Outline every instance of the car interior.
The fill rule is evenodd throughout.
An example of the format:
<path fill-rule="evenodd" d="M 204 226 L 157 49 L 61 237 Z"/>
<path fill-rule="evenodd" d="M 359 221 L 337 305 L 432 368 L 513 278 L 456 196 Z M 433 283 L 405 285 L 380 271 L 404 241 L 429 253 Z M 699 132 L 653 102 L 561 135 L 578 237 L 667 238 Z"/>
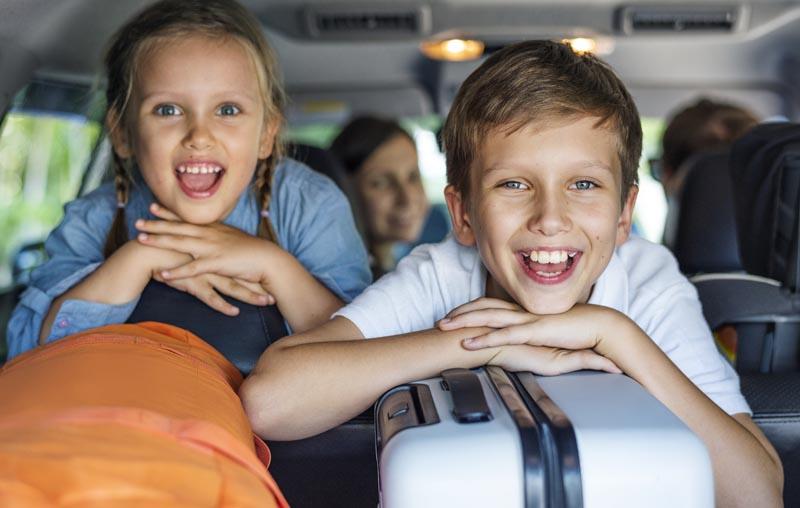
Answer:
<path fill-rule="evenodd" d="M 670 243 L 681 268 L 698 289 L 706 318 L 723 352 L 736 368 L 755 420 L 779 452 L 784 465 L 786 506 L 800 506 L 800 180 L 800 127 L 789 122 L 800 122 L 800 0 L 343 0 L 239 0 L 255 14 L 276 51 L 289 97 L 285 134 L 289 154 L 332 179 L 348 194 L 352 194 L 339 162 L 325 150 L 342 125 L 353 115 L 368 113 L 398 118 L 417 143 L 425 191 L 432 205 L 442 208 L 446 166 L 436 137 L 461 82 L 491 53 L 513 42 L 529 39 L 566 40 L 577 50 L 593 52 L 608 62 L 622 78 L 638 106 L 645 135 L 634 233 L 657 243 L 663 239 L 668 200 L 648 161 L 659 158 L 661 134 L 672 112 L 704 96 L 750 108 L 763 123 L 734 146 L 699 154 L 687 162 L 686 177 L 675 204 L 678 210 Z M 62 216 L 64 203 L 88 192 L 110 178 L 111 147 L 103 124 L 104 105 L 101 61 L 106 42 L 118 26 L 153 0 L 3 0 L 0 4 L 0 212 L 0 337 L 4 359 L 6 325 L 31 270 L 46 260 L 43 241 Z M 332 506 L 333 492 L 340 506 L 377 506 L 378 494 L 373 414 L 368 411 L 351 422 L 301 442 L 272 442 L 272 473 L 292 506 Z M 468 57 L 436 54 L 429 49 L 451 40 L 461 49 L 476 40 L 482 50 Z"/>

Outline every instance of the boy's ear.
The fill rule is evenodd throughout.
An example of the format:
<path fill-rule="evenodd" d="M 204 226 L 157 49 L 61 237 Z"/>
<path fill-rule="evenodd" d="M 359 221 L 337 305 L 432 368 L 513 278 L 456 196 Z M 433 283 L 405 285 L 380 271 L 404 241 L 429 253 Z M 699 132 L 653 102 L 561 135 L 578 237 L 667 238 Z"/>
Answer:
<path fill-rule="evenodd" d="M 270 120 L 265 121 L 264 127 L 262 131 L 261 138 L 259 142 L 259 146 L 258 159 L 266 159 L 272 154 L 274 147 L 275 139 L 281 120 L 280 118 L 275 118 Z"/>
<path fill-rule="evenodd" d="M 118 157 L 124 160 L 132 157 L 133 153 L 130 143 L 128 132 L 116 110 L 112 108 L 108 110 L 106 117 L 106 127 L 114 150 Z"/>
<path fill-rule="evenodd" d="M 632 226 L 633 216 L 633 212 L 639 188 L 635 184 L 630 186 L 627 197 L 618 221 L 617 229 L 616 246 L 618 246 L 625 242 L 629 237 Z"/>
<path fill-rule="evenodd" d="M 446 201 L 450 215 L 453 228 L 453 233 L 458 242 L 466 246 L 474 246 L 476 242 L 474 233 L 468 213 L 468 203 L 463 198 L 460 192 L 452 185 L 448 185 L 444 192 Z"/>

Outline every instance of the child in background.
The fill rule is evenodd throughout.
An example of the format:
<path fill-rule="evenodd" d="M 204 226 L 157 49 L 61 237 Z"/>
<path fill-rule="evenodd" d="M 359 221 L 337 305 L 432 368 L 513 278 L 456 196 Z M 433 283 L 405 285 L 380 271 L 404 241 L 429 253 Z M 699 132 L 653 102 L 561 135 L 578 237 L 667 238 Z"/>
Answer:
<path fill-rule="evenodd" d="M 461 85 L 443 129 L 448 178 L 445 194 L 453 225 L 453 236 L 438 244 L 422 245 L 320 328 L 282 340 L 268 348 L 240 391 L 255 432 L 272 439 L 291 439 L 320 432 L 361 412 L 387 390 L 402 383 L 438 375 L 447 368 L 498 365 L 509 370 L 549 375 L 589 368 L 624 373 L 637 381 L 693 430 L 707 446 L 714 469 L 716 501 L 719 506 L 780 506 L 783 470 L 778 455 L 751 418 L 734 370 L 717 352 L 694 289 L 666 248 L 629 235 L 636 196 L 642 134 L 639 116 L 630 94 L 611 69 L 590 54 L 576 55 L 569 46 L 548 41 L 526 41 L 495 52 Z"/>
<path fill-rule="evenodd" d="M 247 14 L 247 24 L 226 12 L 232 2 L 177 2 L 169 8 L 185 9 L 186 16 L 160 16 L 151 10 L 116 35 L 106 56 L 108 126 L 114 149 L 115 186 L 107 185 L 67 205 L 65 217 L 46 243 L 50 260 L 32 274 L 31 282 L 10 320 L 8 338 L 10 358 L 34 347 L 96 326 L 125 322 L 136 307 L 141 293 L 154 278 L 187 292 L 224 314 L 235 317 L 239 310 L 219 294 L 261 307 L 275 302 L 293 331 L 304 331 L 327 320 L 332 312 L 355 296 L 370 282 L 365 253 L 346 200 L 333 183 L 300 164 L 283 157 L 279 136 L 283 120 L 284 92 L 278 78 L 277 62 L 256 21 Z"/>

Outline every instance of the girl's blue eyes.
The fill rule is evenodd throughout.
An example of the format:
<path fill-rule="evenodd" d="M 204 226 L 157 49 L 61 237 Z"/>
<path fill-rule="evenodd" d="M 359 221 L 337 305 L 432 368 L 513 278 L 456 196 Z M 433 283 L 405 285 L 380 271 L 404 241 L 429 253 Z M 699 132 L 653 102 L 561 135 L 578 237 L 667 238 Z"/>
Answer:
<path fill-rule="evenodd" d="M 175 105 L 169 104 L 163 104 L 158 106 L 154 109 L 155 113 L 160 116 L 174 116 L 179 114 L 179 109 Z"/>
<path fill-rule="evenodd" d="M 222 105 L 218 110 L 218 114 L 222 116 L 235 116 L 241 112 L 240 108 L 234 105 L 230 104 Z"/>
<path fill-rule="evenodd" d="M 159 116 L 174 116 L 182 114 L 181 110 L 176 105 L 170 104 L 162 104 L 155 107 L 154 110 L 155 114 Z M 235 116 L 241 113 L 241 109 L 237 106 L 232 104 L 226 104 L 219 107 L 216 112 L 219 116 Z"/>

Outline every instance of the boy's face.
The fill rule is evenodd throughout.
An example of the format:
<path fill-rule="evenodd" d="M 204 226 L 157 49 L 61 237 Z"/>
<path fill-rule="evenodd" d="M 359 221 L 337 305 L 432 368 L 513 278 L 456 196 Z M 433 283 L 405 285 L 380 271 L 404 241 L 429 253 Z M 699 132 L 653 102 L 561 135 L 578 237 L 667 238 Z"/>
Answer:
<path fill-rule="evenodd" d="M 487 271 L 487 295 L 514 301 L 533 314 L 563 313 L 578 302 L 586 302 L 596 281 L 608 264 L 615 247 L 625 241 L 629 235 L 637 188 L 632 186 L 623 208 L 621 204 L 622 173 L 617 152 L 617 136 L 605 127 L 595 127 L 598 117 L 584 117 L 536 126 L 529 125 L 509 135 L 495 129 L 487 135 L 471 170 L 470 194 L 466 200 L 451 186 L 445 192 L 454 227 L 454 233 L 459 242 L 466 245 L 476 245 Z"/>

